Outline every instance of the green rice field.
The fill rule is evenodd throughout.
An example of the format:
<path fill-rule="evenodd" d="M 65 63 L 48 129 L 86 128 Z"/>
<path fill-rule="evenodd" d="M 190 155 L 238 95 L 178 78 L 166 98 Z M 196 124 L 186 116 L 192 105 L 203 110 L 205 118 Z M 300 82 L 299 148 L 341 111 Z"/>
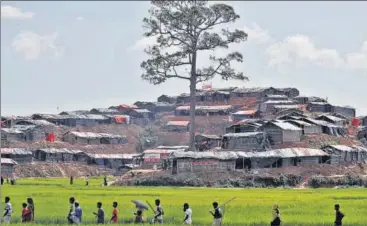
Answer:
<path fill-rule="evenodd" d="M 183 220 L 183 203 L 188 202 L 193 212 L 193 225 L 211 225 L 212 217 L 208 212 L 211 208 L 212 201 L 216 201 L 220 204 L 232 197 L 237 197 L 226 206 L 222 225 L 235 226 L 256 226 L 269 225 L 272 217 L 271 210 L 274 203 L 278 203 L 283 224 L 287 226 L 332 226 L 334 219 L 334 204 L 339 203 L 345 215 L 342 225 L 355 226 L 367 226 L 367 189 L 363 188 L 343 189 L 242 189 L 188 188 L 150 187 L 116 187 L 112 186 L 102 187 L 102 178 L 92 178 L 88 187 L 84 186 L 84 179 L 75 179 L 74 185 L 70 185 L 68 179 L 19 179 L 14 187 L 5 183 L 1 188 L 2 208 L 4 207 L 4 196 L 10 196 L 14 211 L 11 221 L 17 224 L 20 220 L 21 205 L 29 195 L 33 198 L 35 203 L 36 225 L 56 225 L 67 224 L 66 218 L 68 211 L 68 198 L 74 196 L 80 203 L 83 210 L 83 224 L 94 224 L 95 219 L 92 213 L 96 210 L 96 203 L 101 200 L 105 211 L 106 223 L 111 216 L 113 201 L 118 201 L 120 213 L 119 220 L 122 225 L 132 221 L 134 217 L 132 213 L 135 209 L 135 205 L 130 201 L 135 199 L 144 201 L 148 200 L 153 205 L 156 198 L 160 198 L 165 212 L 164 219 L 166 225 L 181 225 Z M 146 210 L 145 215 L 148 219 L 154 215 Z"/>

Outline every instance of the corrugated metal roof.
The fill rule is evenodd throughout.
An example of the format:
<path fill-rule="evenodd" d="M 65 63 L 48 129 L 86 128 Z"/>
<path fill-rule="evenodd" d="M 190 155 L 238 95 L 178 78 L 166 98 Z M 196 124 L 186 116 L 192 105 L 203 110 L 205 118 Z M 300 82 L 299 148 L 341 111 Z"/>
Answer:
<path fill-rule="evenodd" d="M 221 137 L 217 135 L 202 134 L 197 134 L 194 136 L 201 136 L 205 138 L 217 140 L 221 139 Z"/>
<path fill-rule="evenodd" d="M 24 132 L 22 131 L 17 129 L 11 128 L 1 128 L 1 131 L 6 133 L 13 134 L 21 134 Z"/>
<path fill-rule="evenodd" d="M 262 103 L 267 104 L 284 104 L 282 103 L 286 104 L 289 104 L 296 103 L 295 101 L 289 100 L 268 100 Z"/>
<path fill-rule="evenodd" d="M 159 146 L 154 149 L 161 149 L 176 150 L 180 149 L 184 150 L 189 148 L 189 146 L 183 145 L 181 146 Z"/>
<path fill-rule="evenodd" d="M 0 164 L 4 164 L 17 165 L 17 162 L 9 158 L 1 158 L 0 162 L 2 163 Z"/>
<path fill-rule="evenodd" d="M 37 149 L 34 151 L 39 151 L 37 150 L 47 153 L 55 154 L 58 153 L 75 154 L 84 153 L 83 151 L 79 150 L 74 150 L 63 148 L 58 149 L 54 148 L 45 148 L 41 149 Z"/>
<path fill-rule="evenodd" d="M 355 146 L 338 145 L 330 145 L 326 147 L 331 147 L 338 150 L 348 152 L 367 152 L 367 148 L 361 147 L 363 146 L 357 146 L 353 145 Z"/>
<path fill-rule="evenodd" d="M 84 132 L 70 131 L 66 133 L 68 133 L 72 134 L 77 137 L 86 138 L 122 138 L 126 138 L 125 136 L 113 134 L 102 133 Z"/>
<path fill-rule="evenodd" d="M 273 107 L 276 109 L 298 109 L 302 107 L 302 105 L 274 105 Z"/>
<path fill-rule="evenodd" d="M 134 109 L 132 110 L 138 113 L 150 113 L 150 111 L 146 109 Z"/>
<path fill-rule="evenodd" d="M 92 158 L 97 159 L 133 159 L 133 158 L 138 156 L 140 154 L 90 154 L 88 153 L 87 155 Z"/>
<path fill-rule="evenodd" d="M 344 119 L 331 115 L 322 115 L 317 118 L 318 119 L 322 119 L 322 117 L 324 117 L 332 121 L 337 122 L 344 121 Z"/>
<path fill-rule="evenodd" d="M 290 123 L 283 121 L 278 120 L 276 121 L 270 121 L 265 124 L 268 124 L 269 123 L 274 125 L 284 130 L 289 130 L 296 131 L 303 130 L 298 127 Z"/>
<path fill-rule="evenodd" d="M 196 110 L 208 110 L 206 111 L 213 110 L 229 110 L 233 108 L 231 105 L 219 105 L 217 106 L 196 106 Z M 189 110 L 190 108 L 190 106 L 180 106 L 175 109 L 177 110 Z"/>
<path fill-rule="evenodd" d="M 331 127 L 329 128 L 334 128 L 341 127 L 334 124 L 321 120 L 314 119 L 310 118 L 304 118 L 307 120 L 317 125 Z"/>
<path fill-rule="evenodd" d="M 293 122 L 300 125 L 307 126 L 313 126 L 311 124 L 300 120 L 284 120 L 287 122 Z"/>
<path fill-rule="evenodd" d="M 167 154 L 177 151 L 177 149 L 148 149 L 144 151 L 143 150 L 143 154 L 163 154 L 167 153 Z"/>
<path fill-rule="evenodd" d="M 202 159 L 211 159 L 230 160 L 234 160 L 238 158 L 236 154 L 233 152 L 194 152 L 190 151 L 186 152 L 177 151 L 170 154 L 170 157 L 175 158 L 183 158 Z"/>
<path fill-rule="evenodd" d="M 183 126 L 187 127 L 188 126 L 190 122 L 188 121 L 169 121 L 167 124 L 167 126 Z"/>
<path fill-rule="evenodd" d="M 254 87 L 248 88 L 244 87 L 240 87 L 235 89 L 231 92 L 240 93 L 249 93 L 258 92 L 262 92 L 266 90 L 272 88 L 270 87 Z"/>
<path fill-rule="evenodd" d="M 1 148 L 1 154 L 5 154 L 22 155 L 32 155 L 32 151 L 28 150 L 29 149 L 15 148 Z"/>
<path fill-rule="evenodd" d="M 266 97 L 271 98 L 282 98 L 287 99 L 289 98 L 285 95 L 279 95 L 267 94 Z"/>
<path fill-rule="evenodd" d="M 118 114 L 119 112 L 119 111 L 115 109 L 103 108 L 94 108 L 90 110 L 92 111 L 90 112 L 95 111 L 102 113 L 113 114 Z"/>
<path fill-rule="evenodd" d="M 263 136 L 266 134 L 263 132 L 246 132 L 242 133 L 229 133 L 222 136 L 224 137 L 228 137 L 226 138 L 233 137 L 233 138 L 240 137 L 252 137 L 259 136 Z"/>
<path fill-rule="evenodd" d="M 242 158 L 285 158 L 304 157 L 321 156 L 325 156 L 329 155 L 320 149 L 300 148 L 286 148 L 284 149 L 277 149 L 268 151 L 260 152 L 253 152 L 249 153 L 245 152 L 240 152 L 239 151 L 238 156 Z"/>
<path fill-rule="evenodd" d="M 25 120 L 19 120 L 16 124 L 20 123 L 21 122 L 26 122 L 34 125 L 47 126 L 54 126 L 56 125 L 45 120 L 37 120 L 27 119 Z"/>

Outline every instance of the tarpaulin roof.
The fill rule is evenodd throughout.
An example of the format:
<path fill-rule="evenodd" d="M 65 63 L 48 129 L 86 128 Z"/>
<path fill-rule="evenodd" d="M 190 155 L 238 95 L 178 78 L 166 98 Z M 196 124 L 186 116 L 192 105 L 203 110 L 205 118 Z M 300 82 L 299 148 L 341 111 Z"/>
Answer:
<path fill-rule="evenodd" d="M 269 100 L 262 103 L 267 104 L 292 104 L 297 102 L 290 100 L 289 100 Z"/>
<path fill-rule="evenodd" d="M 77 137 L 86 138 L 126 138 L 125 136 L 113 134 L 102 133 L 84 132 L 83 132 L 70 131 L 63 135 L 66 135 L 68 133 L 72 134 Z"/>
<path fill-rule="evenodd" d="M 88 152 L 87 156 L 88 156 L 95 159 L 133 159 L 133 158 L 138 156 L 140 154 L 89 154 Z"/>
<path fill-rule="evenodd" d="M 244 110 L 238 111 L 232 114 L 235 115 L 252 115 L 256 113 L 258 111 L 255 109 L 251 109 L 253 110 Z"/>
<path fill-rule="evenodd" d="M 17 148 L 1 148 L 1 154 L 5 154 L 20 155 L 32 155 L 32 152 L 31 151 L 27 149 Z"/>
<path fill-rule="evenodd" d="M 117 106 L 121 108 L 134 109 L 138 109 L 139 107 L 135 105 L 134 105 L 120 104 L 122 105 Z"/>
<path fill-rule="evenodd" d="M 236 154 L 233 152 L 194 152 L 190 151 L 186 152 L 179 151 L 175 152 L 170 153 L 170 157 L 175 158 L 183 158 L 202 159 L 211 159 L 230 160 L 234 160 L 238 158 Z"/>
<path fill-rule="evenodd" d="M 1 164 L 4 164 L 17 165 L 17 162 L 9 158 L 1 158 Z"/>
<path fill-rule="evenodd" d="M 183 126 L 187 127 L 188 126 L 190 122 L 188 121 L 169 121 L 168 123 L 167 121 L 167 126 Z"/>

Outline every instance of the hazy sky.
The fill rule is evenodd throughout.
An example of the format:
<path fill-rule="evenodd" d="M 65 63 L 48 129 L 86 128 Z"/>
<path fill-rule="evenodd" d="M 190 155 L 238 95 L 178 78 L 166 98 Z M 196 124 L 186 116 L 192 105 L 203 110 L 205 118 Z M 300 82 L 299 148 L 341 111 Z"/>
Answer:
<path fill-rule="evenodd" d="M 151 40 L 143 38 L 142 20 L 150 6 L 150 2 L 106 2 L 102 1 L 90 2 L 29 2 L 1 2 L 1 115 L 41 113 L 54 113 L 65 110 L 86 109 L 134 102 L 138 100 L 154 100 L 163 93 L 174 95 L 189 91 L 186 81 L 174 80 L 162 85 L 154 86 L 140 79 L 141 72 L 140 63 L 145 57 L 143 50 Z M 367 2 L 349 2 L 237 2 L 231 3 L 241 17 L 239 21 L 230 27 L 243 28 L 249 35 L 249 41 L 231 48 L 244 53 L 244 63 L 235 67 L 244 71 L 251 81 L 246 83 L 235 81 L 225 83 L 217 79 L 213 80 L 213 86 L 222 87 L 231 85 L 242 86 L 267 86 L 282 87 L 293 86 L 298 88 L 302 94 L 327 97 L 331 103 L 341 105 L 350 105 L 357 108 L 357 114 L 367 114 Z M 206 61 L 203 56 L 200 60 L 203 65 Z"/>

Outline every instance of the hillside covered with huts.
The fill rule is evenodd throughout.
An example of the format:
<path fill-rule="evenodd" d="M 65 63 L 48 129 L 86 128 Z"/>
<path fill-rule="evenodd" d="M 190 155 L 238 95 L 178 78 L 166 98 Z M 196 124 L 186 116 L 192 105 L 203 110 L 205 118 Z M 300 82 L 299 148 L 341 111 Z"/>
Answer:
<path fill-rule="evenodd" d="M 196 123 L 195 150 L 189 150 L 189 109 L 190 96 L 186 93 L 174 96 L 163 94 L 154 102 L 138 100 L 133 104 L 121 104 L 113 106 L 97 106 L 89 110 L 64 111 L 57 114 L 38 113 L 28 116 L 1 116 L 1 174 L 7 177 L 24 172 L 27 167 L 34 169 L 45 164 L 70 164 L 92 166 L 118 174 L 131 170 L 148 169 L 160 170 L 175 176 L 187 173 L 252 171 L 262 169 L 286 169 L 290 167 L 306 167 L 311 165 L 336 166 L 367 163 L 367 117 L 357 117 L 355 109 L 349 106 L 337 106 L 321 97 L 305 96 L 296 88 L 254 87 L 230 87 L 213 89 L 198 89 L 196 93 Z"/>

